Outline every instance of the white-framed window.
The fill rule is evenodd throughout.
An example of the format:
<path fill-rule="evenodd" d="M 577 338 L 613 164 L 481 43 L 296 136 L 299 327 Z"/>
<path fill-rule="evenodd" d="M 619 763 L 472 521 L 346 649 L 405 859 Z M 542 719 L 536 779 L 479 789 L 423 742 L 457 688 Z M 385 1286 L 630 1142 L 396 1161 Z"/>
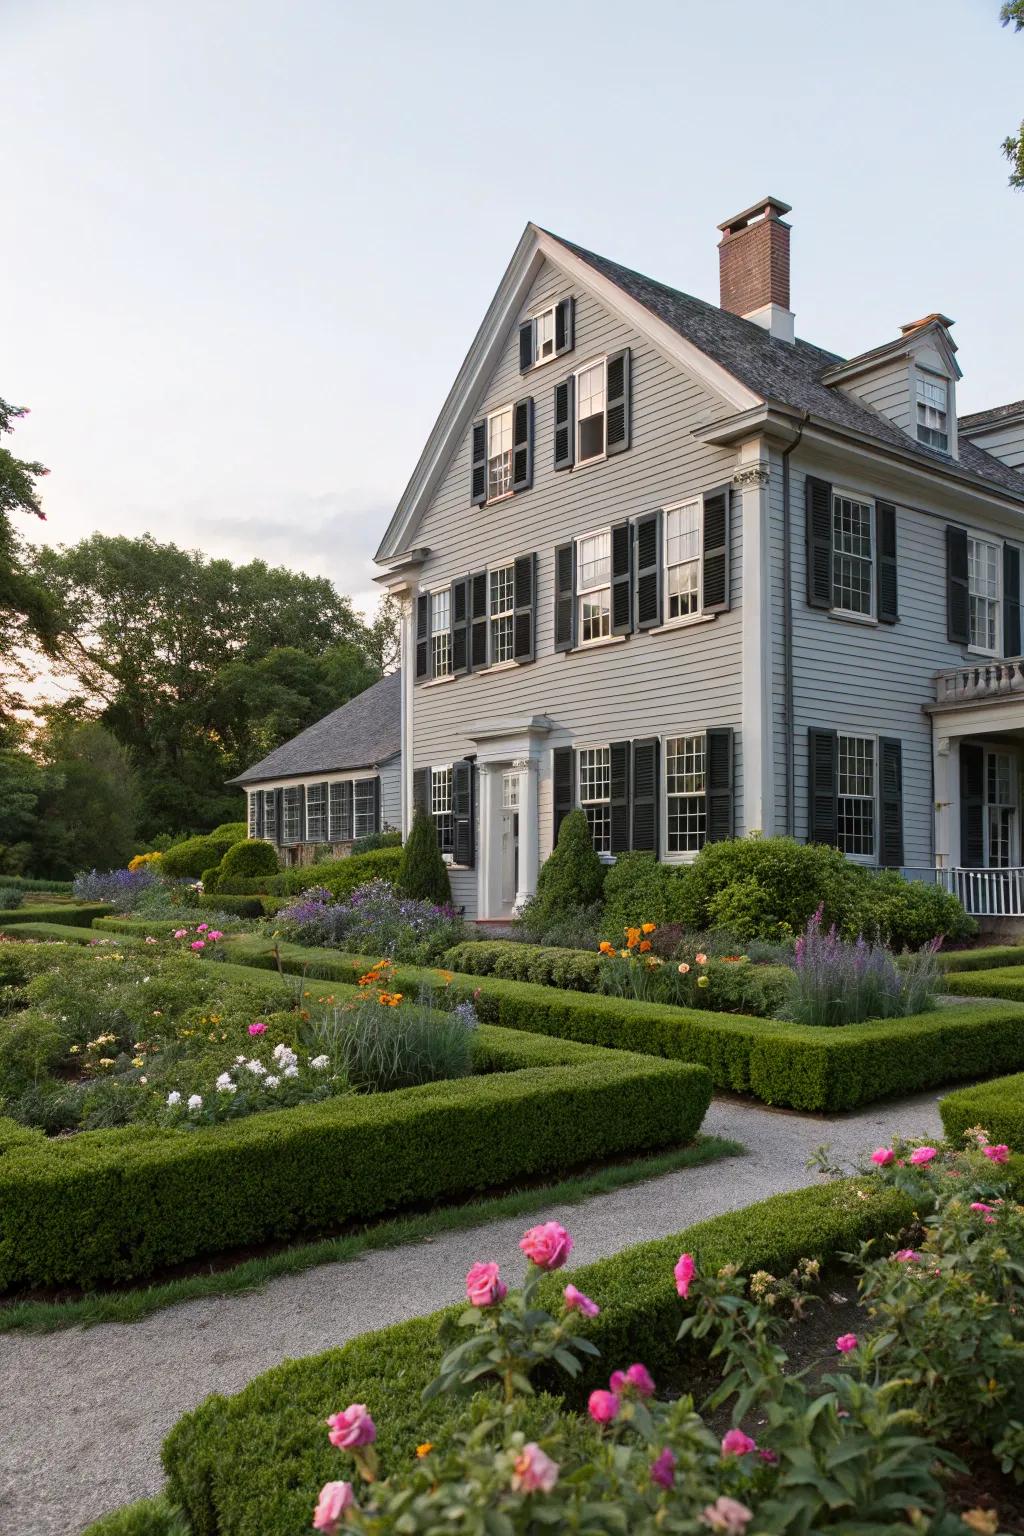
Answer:
<path fill-rule="evenodd" d="M 839 734 L 838 739 L 838 761 L 837 780 L 838 798 L 837 847 L 851 857 L 873 861 L 876 849 L 877 754 L 875 737 Z"/>
<path fill-rule="evenodd" d="M 916 378 L 916 409 L 917 437 L 920 442 L 946 452 L 949 445 L 948 422 L 948 408 L 949 390 L 948 381 L 934 375 L 917 373 Z"/>
<path fill-rule="evenodd" d="M 534 354 L 533 359 L 534 365 L 542 363 L 555 355 L 555 306 L 553 305 L 533 317 Z"/>
<path fill-rule="evenodd" d="M 487 469 L 488 501 L 494 501 L 510 493 L 512 489 L 513 434 L 513 406 L 510 404 L 487 416 Z"/>
<path fill-rule="evenodd" d="M 451 592 L 449 587 L 431 594 L 431 634 L 432 656 L 432 677 L 450 676 L 452 669 L 451 644 Z"/>
<path fill-rule="evenodd" d="M 666 738 L 665 745 L 666 849 L 669 854 L 697 852 L 703 847 L 706 837 L 706 738 L 704 733 Z"/>
<path fill-rule="evenodd" d="M 286 787 L 283 792 L 283 842 L 292 843 L 300 840 L 302 832 L 301 797 L 301 789 L 297 787 Z"/>
<path fill-rule="evenodd" d="M 999 544 L 973 536 L 968 536 L 968 577 L 970 628 L 969 632 L 971 648 L 994 655 L 998 653 L 1001 591 L 1001 550 Z"/>
<path fill-rule="evenodd" d="M 1016 817 L 1018 761 L 1014 753 L 1001 750 L 987 750 L 986 755 L 986 866 L 992 868 L 1008 868 L 1016 863 Z"/>
<path fill-rule="evenodd" d="M 604 457 L 606 444 L 607 364 L 607 357 L 582 367 L 576 374 L 576 464 Z"/>
<path fill-rule="evenodd" d="M 490 570 L 489 583 L 490 659 L 493 664 L 514 660 L 514 565 L 510 563 Z"/>
<path fill-rule="evenodd" d="M 579 539 L 576 546 L 577 628 L 578 644 L 584 644 L 609 636 L 611 627 L 611 530 L 606 529 Z"/>
<path fill-rule="evenodd" d="M 356 839 L 370 835 L 376 831 L 376 780 L 372 779 L 355 780 L 353 793 L 354 815 L 354 835 Z"/>
<path fill-rule="evenodd" d="M 248 819 L 248 838 L 253 839 L 258 836 L 258 823 L 259 798 L 261 791 L 250 791 L 247 797 Z"/>
<path fill-rule="evenodd" d="M 610 749 L 607 745 L 579 750 L 578 757 L 578 803 L 586 815 L 594 848 L 599 853 L 611 853 L 610 772 Z"/>
<path fill-rule="evenodd" d="M 327 786 L 323 784 L 306 786 L 306 840 L 310 842 L 325 842 L 327 838 Z"/>
<path fill-rule="evenodd" d="M 430 809 L 436 825 L 439 846 L 442 854 L 451 855 L 453 850 L 452 785 L 452 766 L 448 765 L 431 769 L 430 791 Z"/>
<path fill-rule="evenodd" d="M 687 617 L 699 613 L 701 605 L 701 550 L 702 500 L 698 498 L 664 509 L 664 560 L 668 619 Z"/>
<path fill-rule="evenodd" d="M 332 843 L 349 842 L 352 838 L 351 813 L 350 786 L 343 782 L 335 782 L 329 786 L 329 829 L 328 840 Z"/>
<path fill-rule="evenodd" d="M 832 579 L 834 608 L 844 612 L 870 617 L 874 614 L 874 506 L 871 501 L 843 491 L 834 491 L 832 500 L 833 564 Z"/>
<path fill-rule="evenodd" d="M 504 810 L 518 812 L 520 808 L 520 796 L 521 772 L 517 769 L 504 771 L 502 778 L 502 805 Z"/>
<path fill-rule="evenodd" d="M 278 830 L 277 825 L 277 798 L 275 790 L 265 790 L 263 794 L 263 835 L 266 840 L 276 842 Z"/>

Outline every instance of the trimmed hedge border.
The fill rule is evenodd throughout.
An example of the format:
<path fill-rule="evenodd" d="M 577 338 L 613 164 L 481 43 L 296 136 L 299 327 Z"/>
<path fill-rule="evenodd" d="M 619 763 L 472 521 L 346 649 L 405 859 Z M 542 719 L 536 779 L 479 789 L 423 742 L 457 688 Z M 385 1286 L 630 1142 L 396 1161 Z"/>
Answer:
<path fill-rule="evenodd" d="M 215 1395 L 177 1422 L 163 1446 L 170 1498 L 187 1512 L 195 1536 L 291 1536 L 307 1527 L 319 1486 L 339 1473 L 339 1456 L 328 1444 L 324 1423 L 328 1414 L 353 1401 L 366 1402 L 375 1418 L 384 1470 L 413 1455 L 417 1442 L 437 1438 L 455 1410 L 449 1397 L 421 1403 L 420 1392 L 435 1374 L 440 1355 L 437 1334 L 443 1311 L 358 1337 L 341 1348 L 271 1369 L 232 1397 Z M 692 1251 L 700 1269 L 712 1271 L 732 1262 L 748 1273 L 760 1268 L 784 1275 L 802 1256 L 828 1260 L 871 1238 L 894 1234 L 911 1218 L 912 1203 L 892 1189 L 879 1189 L 860 1199 L 864 1180 L 849 1180 L 781 1195 L 690 1227 L 672 1237 L 640 1245 L 581 1269 L 545 1280 L 546 1304 L 555 1303 L 567 1278 L 601 1305 L 601 1317 L 581 1326 L 602 1352 L 574 1384 L 559 1376 L 557 1386 L 576 1407 L 612 1367 L 643 1359 L 661 1387 L 685 1383 L 686 1360 L 674 1339 L 684 1310 L 674 1287 L 673 1266 L 681 1250 Z"/>
<path fill-rule="evenodd" d="M 971 950 L 939 952 L 936 958 L 941 971 L 947 974 L 969 972 L 1007 966 L 1024 966 L 1024 944 L 981 947 Z"/>
<path fill-rule="evenodd" d="M 311 1235 L 425 1202 L 444 1200 L 619 1155 L 688 1141 L 697 1133 L 711 1098 L 711 1078 L 698 1067 L 575 1045 L 483 1025 L 473 1051 L 481 1074 L 378 1095 L 337 1098 L 190 1132 L 137 1126 L 49 1140 L 38 1131 L 8 1139 L 0 1163 L 0 1288 L 69 1284 L 87 1287 L 104 1281 L 144 1277 L 168 1265 L 272 1239 Z"/>
<path fill-rule="evenodd" d="M 451 984 L 460 995 L 474 997 L 480 1019 L 505 1027 L 609 1047 L 699 1063 L 710 1071 L 716 1088 L 754 1095 L 766 1103 L 811 1111 L 836 1112 L 902 1094 L 1024 1067 L 1024 1009 L 1003 1003 L 943 1009 L 913 1017 L 826 1028 L 565 991 L 534 984 L 455 974 Z M 344 982 L 356 980 L 372 961 L 340 951 L 310 949 L 244 935 L 224 941 L 229 953 L 239 962 Z M 395 980 L 401 990 L 413 990 L 422 982 L 437 982 L 437 970 L 398 965 Z"/>
<path fill-rule="evenodd" d="M 1005 1143 L 1018 1152 L 1024 1150 L 1024 1072 L 961 1089 L 944 1098 L 939 1105 L 944 1129 L 950 1140 L 959 1141 L 969 1127 L 983 1125 L 992 1143 Z"/>
<path fill-rule="evenodd" d="M 93 929 L 72 926 L 51 922 L 37 922 L 33 921 L 20 924 L 7 931 L 4 937 L 10 940 L 35 940 L 71 943 L 86 945 L 96 942 L 97 934 Z"/>
<path fill-rule="evenodd" d="M 986 969 L 980 969 L 947 975 L 945 985 L 948 992 L 963 996 L 976 997 L 996 997 L 1009 1000 L 1024 1001 L 1024 964 Z"/>
<path fill-rule="evenodd" d="M 26 923 L 51 922 L 66 926 L 89 927 L 95 919 L 113 913 L 113 908 L 107 903 L 90 903 L 76 906 L 65 904 L 48 906 L 41 904 L 0 911 L 0 931 L 15 925 Z"/>

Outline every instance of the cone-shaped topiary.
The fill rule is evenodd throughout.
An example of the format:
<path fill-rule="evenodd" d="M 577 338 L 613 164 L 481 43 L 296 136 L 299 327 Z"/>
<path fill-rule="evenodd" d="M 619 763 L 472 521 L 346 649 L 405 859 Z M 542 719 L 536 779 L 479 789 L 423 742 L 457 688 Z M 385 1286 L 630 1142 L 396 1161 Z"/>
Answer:
<path fill-rule="evenodd" d="M 438 845 L 436 827 L 433 817 L 420 808 L 415 815 L 411 831 L 404 848 L 397 883 L 400 890 L 407 896 L 441 905 L 451 903 L 452 898 L 448 872 Z"/>
<path fill-rule="evenodd" d="M 571 911 L 586 907 L 601 899 L 606 870 L 594 848 L 586 816 L 583 810 L 577 809 L 566 815 L 561 824 L 557 845 L 540 870 L 536 895 L 530 904 L 528 918 L 531 931 L 541 931 L 557 919 L 563 919 Z"/>

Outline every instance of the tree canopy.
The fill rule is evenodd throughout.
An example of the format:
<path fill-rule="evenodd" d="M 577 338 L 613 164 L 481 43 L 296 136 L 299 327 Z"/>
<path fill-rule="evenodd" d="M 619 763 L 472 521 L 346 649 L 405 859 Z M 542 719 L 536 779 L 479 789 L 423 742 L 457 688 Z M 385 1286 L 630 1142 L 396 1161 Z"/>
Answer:
<path fill-rule="evenodd" d="M 1024 188 L 1024 121 L 1016 135 L 1008 136 L 1003 145 L 1004 153 L 1011 164 L 1010 185 L 1017 189 Z M 1024 31 L 1024 0 L 1006 0 L 1000 10 L 1000 18 L 1003 26 L 1012 25 L 1017 32 Z"/>
<path fill-rule="evenodd" d="M 25 701 L 15 687 L 26 679 L 27 669 L 18 654 L 31 647 L 50 651 L 55 623 L 55 616 L 44 585 L 33 575 L 26 558 L 26 549 L 10 515 L 19 512 L 45 519 L 35 483 L 48 472 L 41 463 L 19 459 L 0 443 L 0 655 L 4 663 L 0 676 L 0 724 L 7 722 Z M 0 398 L 0 437 L 13 432 L 15 423 L 27 414 L 26 408 L 13 407 Z"/>

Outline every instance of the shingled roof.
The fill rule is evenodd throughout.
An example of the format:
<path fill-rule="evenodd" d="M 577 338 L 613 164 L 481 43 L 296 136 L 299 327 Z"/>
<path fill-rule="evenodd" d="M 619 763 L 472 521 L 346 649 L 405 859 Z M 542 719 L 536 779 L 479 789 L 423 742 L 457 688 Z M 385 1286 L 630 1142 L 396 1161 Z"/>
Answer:
<path fill-rule="evenodd" d="M 959 428 L 964 431 L 977 430 L 990 425 L 998 425 L 1002 420 L 1024 414 L 1024 399 L 959 417 L 958 422 Z"/>
<path fill-rule="evenodd" d="M 228 782 L 239 785 L 325 773 L 375 767 L 400 752 L 401 672 L 396 670 L 270 753 L 262 760 Z"/>
<path fill-rule="evenodd" d="M 823 373 L 847 360 L 800 339 L 790 343 L 772 337 L 766 329 L 719 307 L 683 293 L 589 251 L 555 234 L 551 237 L 612 282 L 767 401 L 806 411 L 824 422 L 877 439 L 934 466 L 963 470 L 1020 499 L 1024 499 L 1024 476 L 964 437 L 960 440 L 958 460 L 915 441 L 889 419 L 837 387 L 822 383 Z M 965 419 L 968 426 L 978 425 L 974 418 Z"/>

